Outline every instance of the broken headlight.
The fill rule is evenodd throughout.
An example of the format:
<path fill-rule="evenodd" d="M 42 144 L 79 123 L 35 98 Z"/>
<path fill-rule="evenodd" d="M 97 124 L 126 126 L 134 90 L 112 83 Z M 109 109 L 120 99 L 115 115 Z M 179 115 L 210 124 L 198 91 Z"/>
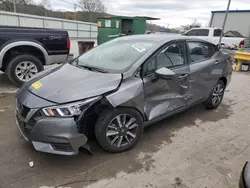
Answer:
<path fill-rule="evenodd" d="M 83 101 L 72 103 L 67 104 L 63 105 L 54 106 L 43 108 L 42 111 L 47 117 L 68 117 L 77 116 L 81 114 L 81 113 L 89 103 L 96 101 L 99 97 L 95 97 Z"/>

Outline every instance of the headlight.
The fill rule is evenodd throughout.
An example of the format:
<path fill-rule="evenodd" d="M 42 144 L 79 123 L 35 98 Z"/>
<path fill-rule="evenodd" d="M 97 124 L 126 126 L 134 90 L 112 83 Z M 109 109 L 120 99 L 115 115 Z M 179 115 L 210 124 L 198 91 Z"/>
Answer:
<path fill-rule="evenodd" d="M 95 98 L 88 99 L 84 101 L 73 103 L 68 104 L 64 105 L 53 106 L 44 108 L 42 110 L 45 115 L 49 117 L 70 117 L 80 115 L 83 110 L 85 106 L 86 105 L 98 99 L 100 97 L 93 97 Z"/>

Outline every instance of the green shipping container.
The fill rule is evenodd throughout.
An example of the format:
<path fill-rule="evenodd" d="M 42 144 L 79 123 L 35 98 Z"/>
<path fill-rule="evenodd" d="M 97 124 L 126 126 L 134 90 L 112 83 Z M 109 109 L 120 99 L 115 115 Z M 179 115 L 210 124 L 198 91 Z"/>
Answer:
<path fill-rule="evenodd" d="M 158 18 L 142 17 L 135 17 L 115 16 L 111 16 L 109 17 L 102 17 L 98 18 L 98 44 L 101 44 L 105 42 L 121 36 L 128 35 L 141 34 L 145 34 L 146 30 L 146 20 L 159 20 Z"/>

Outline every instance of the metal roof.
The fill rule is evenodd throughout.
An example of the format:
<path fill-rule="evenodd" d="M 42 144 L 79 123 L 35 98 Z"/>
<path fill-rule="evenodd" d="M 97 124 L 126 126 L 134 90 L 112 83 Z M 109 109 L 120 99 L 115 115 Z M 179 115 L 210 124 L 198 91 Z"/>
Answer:
<path fill-rule="evenodd" d="M 250 10 L 229 10 L 228 12 L 236 13 L 243 12 L 249 12 L 250 14 Z M 211 13 L 224 13 L 227 11 L 225 10 L 220 10 L 216 11 L 211 11 Z"/>
<path fill-rule="evenodd" d="M 137 16 L 133 17 L 125 16 L 104 16 L 100 17 L 97 18 L 101 19 L 113 19 L 111 18 L 118 19 L 137 19 L 135 18 L 150 20 L 160 20 L 160 18 L 156 18 L 143 16 Z"/>

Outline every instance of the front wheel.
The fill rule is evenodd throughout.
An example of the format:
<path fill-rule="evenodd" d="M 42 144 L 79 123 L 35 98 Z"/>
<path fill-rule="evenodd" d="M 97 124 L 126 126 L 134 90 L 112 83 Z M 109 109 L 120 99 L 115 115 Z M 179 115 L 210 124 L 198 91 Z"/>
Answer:
<path fill-rule="evenodd" d="M 215 86 L 208 99 L 204 102 L 204 106 L 209 109 L 216 109 L 220 104 L 223 98 L 225 89 L 225 85 L 223 81 L 221 80 L 219 80 Z"/>
<path fill-rule="evenodd" d="M 130 149 L 136 145 L 140 138 L 143 132 L 143 120 L 140 113 L 133 109 L 127 108 L 119 108 L 115 109 L 106 109 L 99 117 L 95 126 L 95 135 L 98 142 L 101 147 L 107 151 L 116 153 L 125 151 Z"/>

